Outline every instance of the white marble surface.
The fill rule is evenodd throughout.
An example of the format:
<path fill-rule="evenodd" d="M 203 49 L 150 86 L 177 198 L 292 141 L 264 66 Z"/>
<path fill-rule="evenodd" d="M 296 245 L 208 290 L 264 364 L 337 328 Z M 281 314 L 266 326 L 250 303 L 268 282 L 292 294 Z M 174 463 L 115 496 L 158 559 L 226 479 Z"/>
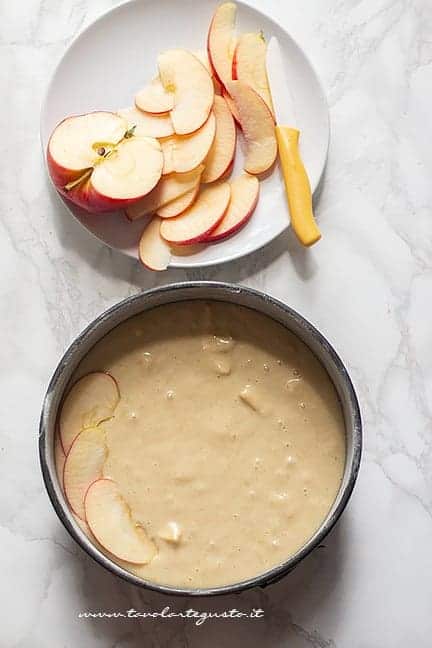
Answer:
<path fill-rule="evenodd" d="M 50 72 L 72 37 L 88 22 L 115 3 L 111 0 L 30 0 L 1 4 L 1 125 L 2 170 L 0 180 L 1 224 L 0 248 L 2 313 L 1 409 L 0 646 L 6 648 L 90 648 L 283 646 L 289 648 L 427 648 L 432 645 L 432 216 L 430 90 L 432 86 L 432 8 L 429 0 L 365 0 L 253 1 L 278 19 L 306 49 L 320 73 L 329 97 L 333 136 L 325 186 L 317 210 L 325 238 L 315 249 L 304 253 L 288 234 L 251 258 L 206 272 L 151 274 L 99 244 L 70 219 L 45 178 L 38 136 L 39 106 Z M 175 280 L 202 277 L 240 282 L 269 292 L 302 312 L 326 334 L 345 360 L 358 389 L 364 416 L 366 449 L 357 489 L 341 522 L 322 548 L 277 586 L 228 599 L 195 601 L 195 607 L 203 610 L 260 606 L 266 613 L 263 621 L 209 621 L 201 627 L 182 621 L 78 620 L 81 610 L 159 609 L 166 604 L 179 611 L 191 605 L 187 600 L 169 599 L 130 587 L 99 568 L 71 541 L 53 512 L 42 484 L 37 455 L 37 426 L 41 402 L 48 379 L 61 353 L 82 327 L 107 306 L 140 289 Z"/>

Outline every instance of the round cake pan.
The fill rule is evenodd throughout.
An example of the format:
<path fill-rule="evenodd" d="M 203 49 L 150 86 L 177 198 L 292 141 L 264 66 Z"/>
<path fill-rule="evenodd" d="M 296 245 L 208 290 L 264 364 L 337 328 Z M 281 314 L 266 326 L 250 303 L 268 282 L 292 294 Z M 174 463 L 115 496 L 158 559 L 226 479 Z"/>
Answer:
<path fill-rule="evenodd" d="M 323 541 L 344 510 L 352 492 L 359 469 L 362 446 L 362 427 L 358 401 L 347 370 L 338 355 L 322 334 L 311 324 L 295 311 L 283 303 L 263 293 L 246 287 L 224 283 L 199 281 L 173 284 L 143 292 L 125 299 L 96 318 L 74 341 L 61 359 L 50 381 L 43 405 L 40 423 L 39 447 L 41 468 L 47 491 L 56 512 L 64 526 L 77 543 L 102 566 L 132 584 L 172 595 L 198 596 L 227 594 L 275 582 L 292 570 L 298 563 Z M 138 577 L 124 569 L 97 548 L 88 538 L 76 522 L 65 499 L 56 473 L 54 451 L 54 438 L 59 407 L 75 370 L 83 358 L 98 341 L 118 325 L 131 317 L 161 305 L 195 299 L 220 301 L 247 307 L 264 314 L 283 325 L 305 343 L 326 369 L 336 389 L 344 415 L 346 440 L 346 455 L 343 479 L 337 496 L 328 514 L 319 528 L 303 547 L 280 564 L 267 571 L 245 581 L 218 587 L 193 589 L 165 586 Z"/>

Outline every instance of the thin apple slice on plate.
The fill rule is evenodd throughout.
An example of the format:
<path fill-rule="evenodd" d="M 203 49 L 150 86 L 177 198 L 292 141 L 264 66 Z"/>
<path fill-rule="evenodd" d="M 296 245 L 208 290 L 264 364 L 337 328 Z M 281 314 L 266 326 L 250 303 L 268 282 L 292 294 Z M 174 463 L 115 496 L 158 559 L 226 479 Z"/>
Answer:
<path fill-rule="evenodd" d="M 192 205 L 196 198 L 198 194 L 199 190 L 199 182 L 197 182 L 195 188 L 190 191 L 182 196 L 170 202 L 157 210 L 156 214 L 162 218 L 172 218 L 178 216 L 185 211 L 188 207 Z"/>
<path fill-rule="evenodd" d="M 234 160 L 236 145 L 236 129 L 233 117 L 227 104 L 223 97 L 215 96 L 213 110 L 216 120 L 216 134 L 210 151 L 205 161 L 205 169 L 201 178 L 201 183 L 210 183 L 219 179 L 224 176 L 232 165 Z"/>
<path fill-rule="evenodd" d="M 202 190 L 194 204 L 178 217 L 164 220 L 161 225 L 161 235 L 169 242 L 178 245 L 188 245 L 200 242 L 206 238 L 217 226 L 222 219 L 229 204 L 231 192 L 229 183 L 224 183 L 207 187 Z"/>
<path fill-rule="evenodd" d="M 130 509 L 120 494 L 117 484 L 111 479 L 99 479 L 89 486 L 85 499 L 85 510 L 86 520 L 92 533 L 100 544 L 113 555 L 130 563 L 139 564 L 147 564 L 153 559 L 157 552 L 156 546 L 148 537 L 143 528 L 136 524 L 132 518 Z"/>
<path fill-rule="evenodd" d="M 266 62 L 266 56 L 267 48 L 263 33 L 247 33 L 241 35 L 238 41 L 234 54 L 232 76 L 233 79 L 237 79 L 251 86 L 253 90 L 259 94 L 274 115 L 274 112 L 267 75 Z"/>
<path fill-rule="evenodd" d="M 236 105 L 246 145 L 246 157 L 244 165 L 245 171 L 252 174 L 262 174 L 272 167 L 277 157 L 277 144 L 273 116 L 264 100 L 248 85 L 238 80 L 234 80 L 227 83 L 227 89 Z"/>
<path fill-rule="evenodd" d="M 235 121 L 239 126 L 241 129 L 240 119 L 236 106 L 234 102 L 228 93 L 224 88 L 222 91 L 222 95 L 226 102 L 228 106 Z"/>
<path fill-rule="evenodd" d="M 235 38 L 234 33 L 236 14 L 236 7 L 235 3 L 229 2 L 225 2 L 217 8 L 213 17 L 209 30 L 207 44 L 209 59 L 216 77 L 222 86 L 226 86 L 226 83 L 232 79 L 232 70 Z"/>
<path fill-rule="evenodd" d="M 173 49 L 161 53 L 158 58 L 158 64 L 160 76 L 164 88 L 174 93 L 174 107 L 169 112 L 175 133 L 179 135 L 189 134 L 201 127 L 207 120 L 213 104 L 214 94 L 214 88 L 212 79 L 206 67 L 189 51 L 181 49 Z"/>
<path fill-rule="evenodd" d="M 47 158 L 48 168 L 52 179 L 57 189 L 71 201 L 90 212 L 102 212 L 116 210 L 136 201 L 151 191 L 161 177 L 163 165 L 163 156 L 159 142 L 154 138 L 135 136 L 128 128 L 128 122 L 118 114 L 100 111 L 65 119 L 55 128 L 48 143 Z"/>
<path fill-rule="evenodd" d="M 132 221 L 149 214 L 153 214 L 162 207 L 191 191 L 195 189 L 200 180 L 201 175 L 205 167 L 201 165 L 195 169 L 187 173 L 179 174 L 172 174 L 163 177 L 153 191 L 142 200 L 132 205 L 126 209 L 127 218 Z"/>
<path fill-rule="evenodd" d="M 97 479 L 102 478 L 103 467 L 107 454 L 107 450 L 105 442 L 105 431 L 100 427 L 84 429 L 76 438 L 73 442 L 65 461 L 63 477 L 63 482 L 65 494 L 70 506 L 76 515 L 83 520 L 85 519 L 84 500 L 88 487 Z"/>
<path fill-rule="evenodd" d="M 158 76 L 147 86 L 145 87 L 135 95 L 135 104 L 137 108 L 146 112 L 157 114 L 166 113 L 173 109 L 175 102 L 174 93 L 166 89 L 162 83 L 160 77 Z"/>
<path fill-rule="evenodd" d="M 165 239 L 163 239 L 160 233 L 161 218 L 154 216 L 144 230 L 139 243 L 139 257 L 144 266 L 152 270 L 161 271 L 167 269 L 171 258 L 171 251 L 169 246 Z"/>
<path fill-rule="evenodd" d="M 118 110 L 117 113 L 127 121 L 128 125 L 128 130 L 134 128 L 134 135 L 142 137 L 164 138 L 169 136 L 174 133 L 169 113 L 154 114 L 141 110 L 134 106 Z"/>
<path fill-rule="evenodd" d="M 120 395 L 117 383 L 110 374 L 102 372 L 93 372 L 84 376 L 75 383 L 68 393 L 62 406 L 59 418 L 59 433 L 64 452 L 67 455 L 74 440 L 83 429 L 97 426 L 101 422 L 112 417 L 120 399 Z"/>
<path fill-rule="evenodd" d="M 164 159 L 163 175 L 175 172 L 178 173 L 184 173 L 192 170 L 201 164 L 206 158 L 214 141 L 216 130 L 216 122 L 215 115 L 211 112 L 206 122 L 196 131 L 188 135 L 174 135 L 161 141 L 161 145 Z"/>
<path fill-rule="evenodd" d="M 247 223 L 251 217 L 256 207 L 259 196 L 259 181 L 255 176 L 247 174 L 243 174 L 231 182 L 231 197 L 229 205 L 223 218 L 219 225 L 206 237 L 206 242 L 214 242 L 222 240 L 232 235 Z"/>

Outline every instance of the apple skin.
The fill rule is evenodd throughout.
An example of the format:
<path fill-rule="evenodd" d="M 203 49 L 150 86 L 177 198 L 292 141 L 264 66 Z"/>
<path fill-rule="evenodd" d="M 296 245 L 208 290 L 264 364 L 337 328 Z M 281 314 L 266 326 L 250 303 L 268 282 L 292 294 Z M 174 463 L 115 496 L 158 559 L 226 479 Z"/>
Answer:
<path fill-rule="evenodd" d="M 47 155 L 47 162 L 50 176 L 57 191 L 66 199 L 90 213 L 103 213 L 110 212 L 125 208 L 129 205 L 141 200 L 148 192 L 137 198 L 125 199 L 116 199 L 101 195 L 93 186 L 91 182 L 91 176 L 68 191 L 64 189 L 65 185 L 76 180 L 83 175 L 81 171 L 74 175 L 68 170 L 61 167 L 54 161 L 48 150 Z"/>
<path fill-rule="evenodd" d="M 90 177 L 69 191 L 62 190 L 57 187 L 58 191 L 66 198 L 88 212 L 97 214 L 100 213 L 110 212 L 125 208 L 129 205 L 134 203 L 143 198 L 145 194 L 137 198 L 125 199 L 116 199 L 107 197 L 100 194 L 92 185 Z"/>
<path fill-rule="evenodd" d="M 225 86 L 224 80 L 220 76 L 217 71 L 217 68 L 212 56 L 212 52 L 211 41 L 213 36 L 214 24 L 217 17 L 217 11 L 224 5 L 219 5 L 214 14 L 211 21 L 208 32 L 207 39 L 207 50 L 209 62 L 213 73 L 214 77 L 221 87 L 223 93 Z M 226 4 L 233 4 L 227 2 Z M 231 62 L 231 68 L 232 66 L 232 60 Z"/>
<path fill-rule="evenodd" d="M 254 202 L 248 211 L 245 215 L 242 220 L 238 221 L 233 227 L 226 231 L 218 235 L 210 233 L 203 242 L 208 243 L 215 243 L 226 239 L 232 236 L 245 226 L 251 218 L 256 207 L 258 203 L 259 197 L 259 193 L 258 193 Z M 218 228 L 214 228 L 212 232 L 216 230 Z M 223 219 L 222 220 L 217 227 L 222 223 Z"/>
<path fill-rule="evenodd" d="M 225 214 L 223 213 L 217 222 L 213 225 L 205 232 L 195 237 L 186 240 L 178 241 L 170 242 L 172 243 L 177 246 L 186 246 L 195 244 L 200 243 L 206 243 L 210 235 L 220 224 Z M 166 239 L 169 244 L 170 241 Z"/>

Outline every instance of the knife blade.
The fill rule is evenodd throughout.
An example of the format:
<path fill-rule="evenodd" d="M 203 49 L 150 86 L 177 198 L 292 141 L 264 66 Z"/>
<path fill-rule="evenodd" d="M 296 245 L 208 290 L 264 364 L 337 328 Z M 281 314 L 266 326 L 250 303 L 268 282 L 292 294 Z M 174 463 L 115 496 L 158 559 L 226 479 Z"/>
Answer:
<path fill-rule="evenodd" d="M 266 59 L 267 71 L 277 124 L 275 128 L 280 160 L 293 229 L 299 240 L 304 246 L 311 246 L 321 238 L 321 234 L 318 228 L 313 214 L 311 189 L 307 173 L 302 160 L 299 148 L 300 131 L 296 127 L 297 123 L 295 106 L 289 84 L 284 71 L 285 66 L 280 45 L 278 39 L 274 36 L 269 40 Z"/>

